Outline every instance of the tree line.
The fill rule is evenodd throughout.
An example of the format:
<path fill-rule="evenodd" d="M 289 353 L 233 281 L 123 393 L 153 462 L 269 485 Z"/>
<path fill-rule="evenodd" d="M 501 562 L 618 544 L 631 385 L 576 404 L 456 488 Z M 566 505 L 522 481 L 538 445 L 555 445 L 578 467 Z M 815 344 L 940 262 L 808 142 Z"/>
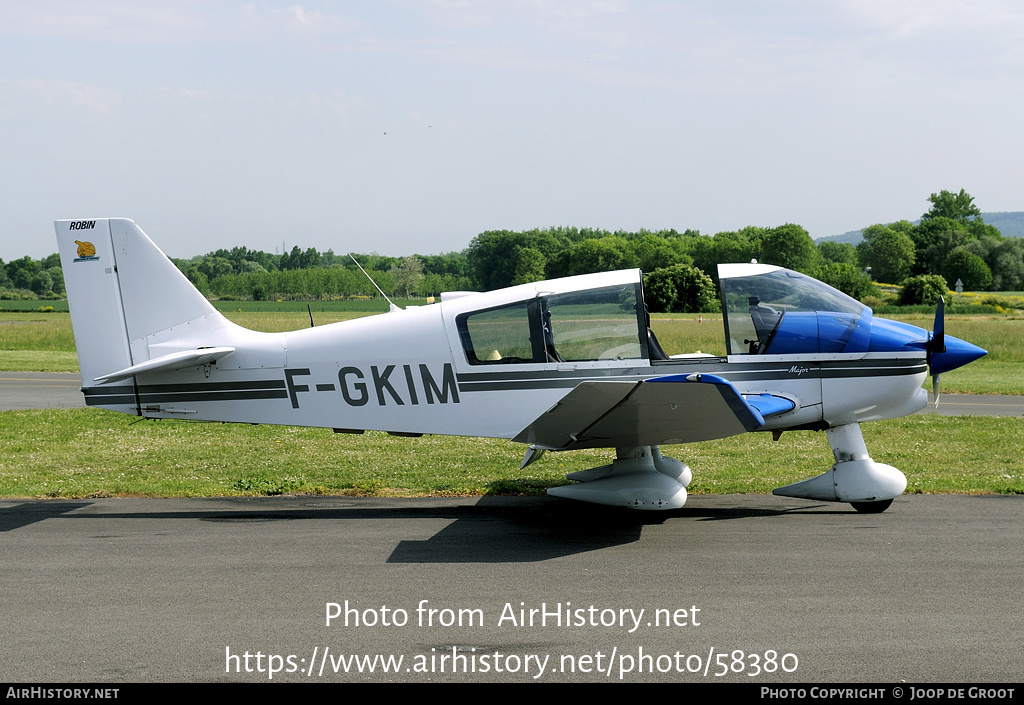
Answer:
<path fill-rule="evenodd" d="M 478 234 L 464 251 L 432 256 L 414 255 L 397 259 L 369 253 L 355 256 L 374 280 L 387 294 L 429 296 L 452 290 L 488 290 L 546 279 L 636 267 L 647 272 L 648 298 L 653 310 L 707 310 L 716 306 L 716 263 L 757 259 L 825 277 L 831 283 L 850 289 L 849 282 L 859 278 L 860 289 L 852 293 L 863 296 L 870 288 L 870 281 L 852 265 L 826 262 L 808 233 L 799 225 L 788 224 L 774 228 L 750 228 L 708 237 L 692 229 L 681 233 L 674 230 L 628 232 L 569 227 L 560 227 L 522 231 L 494 230 Z M 210 296 L 261 299 L 317 299 L 374 295 L 376 289 L 350 258 L 295 247 L 284 257 L 240 248 L 220 250 L 176 264 L 200 290 Z"/>
<path fill-rule="evenodd" d="M 189 260 L 172 260 L 193 284 L 208 296 L 264 300 L 288 299 L 319 300 L 352 297 L 370 297 L 378 295 L 375 283 L 388 294 L 409 297 L 435 295 L 443 291 L 470 289 L 471 278 L 467 275 L 465 254 L 461 253 L 391 257 L 374 254 L 337 255 L 331 250 L 321 253 L 314 248 L 302 250 L 296 246 L 289 252 L 278 255 L 237 247 L 230 250 L 221 249 Z M 373 281 L 360 271 L 356 261 L 372 277 Z"/>
<path fill-rule="evenodd" d="M 973 198 L 962 189 L 957 193 L 943 190 L 928 197 L 929 207 L 918 224 L 902 221 L 865 227 L 860 246 L 826 241 L 816 244 L 804 228 L 793 223 L 774 227 L 748 227 L 709 236 L 695 230 L 615 231 L 588 228 L 560 227 L 522 231 L 492 230 L 478 234 L 464 251 L 437 255 L 383 256 L 371 253 L 355 257 L 385 293 L 401 296 L 429 296 L 455 290 L 487 290 L 558 277 L 637 267 L 645 271 L 645 290 L 651 311 L 708 311 L 717 307 L 717 263 L 755 261 L 796 270 L 821 280 L 860 300 L 876 293 L 871 280 L 899 285 L 910 281 L 904 303 L 916 303 L 917 291 L 943 291 L 959 279 L 967 291 L 1024 289 L 1024 239 L 1002 237 L 998 229 L 984 222 Z M 376 296 L 376 288 L 348 256 L 295 246 L 288 252 L 273 254 L 241 247 L 221 249 L 186 260 L 172 260 L 203 293 L 211 297 L 263 300 L 290 299 L 327 299 Z M 17 289 L 28 295 L 63 295 L 63 279 L 56 254 L 38 262 L 25 258 L 0 266 L 0 289 Z"/>

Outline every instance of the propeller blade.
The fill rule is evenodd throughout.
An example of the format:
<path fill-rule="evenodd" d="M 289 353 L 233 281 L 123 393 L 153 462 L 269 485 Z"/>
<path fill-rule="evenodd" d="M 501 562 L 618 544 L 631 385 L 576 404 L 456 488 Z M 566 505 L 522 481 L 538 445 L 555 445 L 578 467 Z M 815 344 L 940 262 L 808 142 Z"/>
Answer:
<path fill-rule="evenodd" d="M 933 334 L 928 346 L 929 352 L 942 353 L 946 352 L 944 336 L 944 298 L 940 296 L 940 300 L 937 306 L 935 320 L 933 327 Z"/>
<path fill-rule="evenodd" d="M 933 383 L 933 401 L 936 408 L 938 407 L 940 392 L 940 374 L 935 374 L 933 370 L 933 356 L 936 354 L 946 353 L 946 349 L 944 333 L 944 298 L 940 296 L 940 300 L 937 306 L 932 335 L 926 345 L 927 361 L 930 374 L 931 372 Z"/>

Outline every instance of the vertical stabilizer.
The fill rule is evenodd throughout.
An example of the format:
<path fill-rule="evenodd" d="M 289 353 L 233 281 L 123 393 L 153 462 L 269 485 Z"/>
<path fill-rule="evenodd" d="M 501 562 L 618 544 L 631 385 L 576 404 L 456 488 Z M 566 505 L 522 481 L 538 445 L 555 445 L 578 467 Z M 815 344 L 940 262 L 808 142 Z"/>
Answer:
<path fill-rule="evenodd" d="M 126 219 L 56 220 L 55 227 L 84 387 L 94 387 L 98 377 L 145 362 L 150 359 L 149 340 L 154 334 L 201 319 L 211 323 L 222 319 L 215 309 L 133 221 Z M 123 389 L 124 394 L 134 396 L 133 389 Z"/>

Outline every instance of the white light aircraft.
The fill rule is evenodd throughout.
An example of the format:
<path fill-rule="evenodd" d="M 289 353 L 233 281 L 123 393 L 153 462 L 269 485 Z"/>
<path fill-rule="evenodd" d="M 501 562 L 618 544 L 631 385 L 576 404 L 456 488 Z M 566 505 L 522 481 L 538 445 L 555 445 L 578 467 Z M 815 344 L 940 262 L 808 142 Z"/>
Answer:
<path fill-rule="evenodd" d="M 911 414 L 926 406 L 925 376 L 950 370 L 987 354 L 981 348 L 944 334 L 941 303 L 933 332 L 873 316 L 871 309 L 815 279 L 778 267 L 753 263 L 719 265 L 728 355 L 665 355 L 650 329 L 639 270 L 600 273 L 532 283 L 484 293 L 442 293 L 440 303 L 285 333 L 256 333 L 229 322 L 202 296 L 133 221 L 126 219 L 56 220 L 56 229 L 87 404 L 148 418 L 295 425 L 331 428 L 339 432 L 385 431 L 400 435 L 441 434 L 505 438 L 528 445 L 523 468 L 546 451 L 615 447 L 617 456 L 610 464 L 569 475 L 573 483 L 548 490 L 559 497 L 641 509 L 669 509 L 683 506 L 692 471 L 682 462 L 661 455 L 659 446 L 720 438 L 752 431 L 825 430 L 836 461 L 824 474 L 774 490 L 779 495 L 848 503 L 863 512 L 882 512 L 906 487 L 906 477 L 895 468 L 870 459 L 859 423 Z"/>

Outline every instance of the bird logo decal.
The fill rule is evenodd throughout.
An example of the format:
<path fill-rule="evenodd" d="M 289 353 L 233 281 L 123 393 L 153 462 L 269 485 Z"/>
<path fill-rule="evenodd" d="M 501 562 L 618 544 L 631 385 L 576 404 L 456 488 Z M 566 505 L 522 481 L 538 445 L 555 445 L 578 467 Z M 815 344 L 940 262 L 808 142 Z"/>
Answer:
<path fill-rule="evenodd" d="M 93 243 L 86 241 L 82 241 L 74 240 L 78 247 L 77 248 L 77 258 L 73 261 L 77 262 L 86 261 L 94 261 L 100 259 L 96 254 L 96 249 Z"/>

